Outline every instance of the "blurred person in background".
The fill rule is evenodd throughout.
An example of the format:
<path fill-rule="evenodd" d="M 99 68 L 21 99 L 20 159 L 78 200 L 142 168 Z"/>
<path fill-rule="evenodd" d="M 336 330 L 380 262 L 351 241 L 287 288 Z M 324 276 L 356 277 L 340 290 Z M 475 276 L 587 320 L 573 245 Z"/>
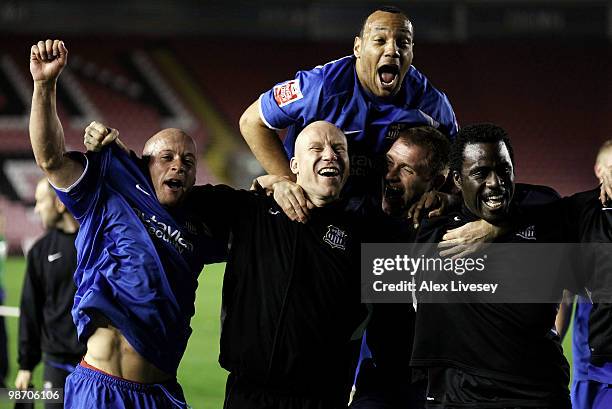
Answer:
<path fill-rule="evenodd" d="M 599 334 L 593 338 L 594 342 L 599 338 L 599 344 L 612 344 L 612 338 L 606 339 L 605 333 L 609 336 L 610 332 L 602 331 L 603 328 L 612 326 L 612 320 L 609 319 L 610 315 L 602 312 L 610 309 L 609 305 L 598 306 L 595 311 L 600 310 L 595 316 L 597 320 L 590 321 L 595 305 L 587 298 L 577 295 L 575 314 L 573 318 L 572 349 L 572 355 L 573 377 L 570 391 L 573 409 L 587 409 L 608 407 L 611 401 L 609 382 L 612 382 L 612 373 L 610 357 L 601 361 L 599 365 L 591 365 L 592 352 L 589 341 L 593 326 Z M 595 175 L 602 184 L 604 183 L 604 175 L 612 166 L 612 140 L 606 140 L 599 149 L 594 167 Z M 572 314 L 572 309 L 574 300 L 572 294 L 565 298 L 570 301 L 562 303 L 557 317 L 558 327 L 562 337 L 566 334 Z"/>
<path fill-rule="evenodd" d="M 42 178 L 37 185 L 35 196 L 36 203 L 35 210 L 47 232 L 33 246 L 28 253 L 20 306 L 18 352 L 19 369 L 15 381 L 15 387 L 22 390 L 27 389 L 31 383 L 33 370 L 42 358 L 45 364 L 43 378 L 44 388 L 63 388 L 67 377 L 74 369 L 86 351 L 84 345 L 78 342 L 76 330 L 70 312 L 73 304 L 76 287 L 73 280 L 73 276 L 76 266 L 76 250 L 74 245 L 79 225 L 57 196 L 47 180 Z M 46 404 L 45 408 L 62 408 L 63 404 Z"/>

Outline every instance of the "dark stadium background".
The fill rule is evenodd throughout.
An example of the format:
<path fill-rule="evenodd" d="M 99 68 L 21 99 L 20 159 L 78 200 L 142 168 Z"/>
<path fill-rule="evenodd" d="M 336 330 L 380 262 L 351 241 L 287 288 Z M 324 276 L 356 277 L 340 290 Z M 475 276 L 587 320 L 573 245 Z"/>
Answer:
<path fill-rule="evenodd" d="M 95 119 L 119 129 L 123 140 L 138 151 L 147 137 L 162 127 L 174 126 L 186 129 L 196 138 L 202 156 L 198 173 L 199 183 L 221 182 L 244 188 L 261 170 L 244 145 L 238 131 L 239 115 L 260 93 L 280 81 L 291 78 L 298 69 L 308 69 L 352 52 L 353 39 L 365 14 L 380 3 L 369 1 L 274 1 L 248 2 L 146 1 L 93 1 L 5 0 L 0 2 L 0 179 L 0 210 L 6 221 L 6 232 L 11 256 L 4 278 L 8 294 L 6 305 L 17 306 L 23 272 L 23 252 L 42 231 L 31 207 L 36 180 L 41 176 L 32 159 L 27 130 L 31 85 L 28 64 L 30 46 L 40 39 L 63 38 L 70 52 L 68 66 L 62 75 L 59 88 L 59 111 L 70 147 L 80 150 L 83 128 Z M 427 1 L 384 2 L 400 6 L 411 16 L 415 31 L 414 65 L 449 96 L 461 125 L 485 121 L 498 123 L 509 131 L 516 151 L 517 181 L 550 185 L 564 195 L 596 187 L 592 164 L 599 144 L 612 136 L 612 46 L 612 1 Z M 224 375 L 215 360 L 218 352 L 219 295 L 222 265 L 206 269 L 201 277 L 193 336 L 179 375 L 189 401 L 195 409 L 221 407 Z M 8 382 L 14 381 L 16 318 L 9 317 L 12 369 Z"/>

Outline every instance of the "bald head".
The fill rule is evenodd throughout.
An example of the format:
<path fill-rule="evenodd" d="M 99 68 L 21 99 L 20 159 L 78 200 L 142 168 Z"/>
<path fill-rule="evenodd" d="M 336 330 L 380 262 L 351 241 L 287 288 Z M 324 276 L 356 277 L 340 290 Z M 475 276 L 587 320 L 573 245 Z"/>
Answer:
<path fill-rule="evenodd" d="M 166 145 L 174 143 L 184 144 L 190 148 L 195 155 L 196 149 L 196 145 L 194 139 L 182 130 L 175 128 L 166 128 L 151 136 L 145 143 L 142 153 L 143 156 L 150 156 L 163 150 Z"/>
<path fill-rule="evenodd" d="M 346 145 L 346 137 L 340 129 L 333 124 L 325 121 L 316 121 L 306 126 L 298 135 L 295 144 L 295 151 L 297 156 L 298 151 L 303 150 L 304 146 L 314 137 L 325 135 L 333 136 L 336 139 L 343 139 Z"/>
<path fill-rule="evenodd" d="M 296 181 L 304 190 L 313 204 L 321 206 L 331 202 L 337 199 L 349 173 L 349 162 L 346 137 L 339 128 L 329 122 L 319 121 L 309 125 L 299 134 L 295 143 L 295 155 L 290 162 L 291 171 L 296 175 Z"/>
<path fill-rule="evenodd" d="M 35 198 L 36 204 L 34 209 L 35 213 L 39 216 L 45 229 L 56 228 L 62 219 L 62 215 L 65 211 L 65 207 L 57 198 L 55 192 L 52 188 L 47 179 L 41 179 L 38 183 L 35 192 Z"/>
<path fill-rule="evenodd" d="M 149 171 L 158 200 L 163 206 L 174 207 L 180 204 L 195 182 L 196 167 L 197 163 L 196 154 L 196 146 L 194 140 L 181 129 L 169 128 L 161 131 L 152 136 L 145 144 L 142 155 L 149 158 Z"/>

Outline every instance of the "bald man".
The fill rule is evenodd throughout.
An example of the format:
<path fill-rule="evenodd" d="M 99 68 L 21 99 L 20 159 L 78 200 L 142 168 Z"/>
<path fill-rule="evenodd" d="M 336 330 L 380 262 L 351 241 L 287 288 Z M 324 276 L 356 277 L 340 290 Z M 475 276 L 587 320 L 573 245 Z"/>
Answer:
<path fill-rule="evenodd" d="M 56 111 L 56 81 L 67 62 L 68 51 L 61 40 L 46 40 L 32 46 L 30 68 L 34 83 L 30 129 L 31 142 L 36 161 L 55 189 L 59 197 L 81 225 L 75 244 L 77 249 L 76 292 L 72 314 L 81 341 L 87 343 L 87 351 L 83 361 L 66 380 L 65 408 L 165 408 L 186 407 L 184 396 L 176 380 L 176 372 L 191 332 L 190 320 L 193 315 L 197 278 L 204 264 L 223 260 L 227 244 L 212 240 L 201 223 L 194 218 L 194 204 L 190 198 L 196 171 L 196 148 L 192 138 L 179 129 L 165 129 L 147 140 L 142 161 L 116 144 L 111 144 L 98 152 L 78 153 L 65 151 L 63 130 Z M 117 133 L 94 121 L 86 130 L 86 138 L 114 139 Z"/>
<path fill-rule="evenodd" d="M 295 154 L 290 161 L 290 170 L 314 206 L 307 225 L 290 220 L 273 198 L 262 192 L 239 191 L 220 186 L 210 187 L 211 193 L 197 201 L 204 203 L 202 214 L 214 234 L 222 235 L 224 230 L 232 231 L 232 243 L 224 278 L 220 364 L 229 371 L 224 409 L 270 408 L 337 409 L 347 405 L 367 309 L 360 301 L 359 249 L 370 229 L 365 221 L 347 212 L 339 194 L 348 177 L 349 167 L 346 136 L 335 126 L 326 122 L 313 122 L 301 132 L 296 141 Z M 288 180 L 278 176 L 274 191 L 281 190 Z"/>
<path fill-rule="evenodd" d="M 233 237 L 224 278 L 220 363 L 229 372 L 224 409 L 249 409 L 263 407 L 302 409 L 338 409 L 347 405 L 362 334 L 368 312 L 360 300 L 359 247 L 361 242 L 373 237 L 381 224 L 344 211 L 345 204 L 339 197 L 348 176 L 349 166 L 346 136 L 334 125 L 320 120 L 309 125 L 298 135 L 294 157 L 290 161 L 290 169 L 313 206 L 309 223 L 303 224 L 291 220 L 276 202 L 263 191 L 236 190 L 226 186 L 200 186 L 193 189 L 190 197 L 198 206 L 201 220 L 210 230 L 214 237 Z M 280 176 L 263 176 L 257 181 L 276 193 L 292 187 L 293 183 Z M 95 134 L 85 141 L 89 149 L 98 149 L 113 138 Z M 389 232 L 383 225 L 380 231 Z"/>

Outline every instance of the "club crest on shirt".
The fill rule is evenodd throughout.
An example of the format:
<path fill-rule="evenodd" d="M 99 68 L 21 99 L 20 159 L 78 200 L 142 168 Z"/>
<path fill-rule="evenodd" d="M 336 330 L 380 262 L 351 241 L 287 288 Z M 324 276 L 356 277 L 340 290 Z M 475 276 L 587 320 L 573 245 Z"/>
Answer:
<path fill-rule="evenodd" d="M 528 240 L 536 240 L 535 227 L 534 225 L 531 225 L 521 231 L 516 233 L 516 236 Z"/>
<path fill-rule="evenodd" d="M 333 248 L 338 248 L 342 250 L 346 250 L 346 243 L 348 238 L 347 233 L 339 228 L 332 225 L 328 225 L 328 230 L 324 236 L 323 235 L 323 240 Z"/>
<path fill-rule="evenodd" d="M 274 98 L 278 106 L 282 107 L 303 98 L 303 95 L 301 91 L 299 81 L 297 80 L 291 80 L 279 85 L 276 85 L 273 89 Z"/>
<path fill-rule="evenodd" d="M 399 136 L 401 130 L 403 129 L 404 125 L 400 123 L 395 123 L 388 126 L 387 133 L 385 137 L 385 139 L 387 139 L 395 141 Z"/>
<path fill-rule="evenodd" d="M 197 233 L 197 229 L 195 224 L 190 221 L 186 221 L 185 226 L 187 230 L 190 234 L 196 235 Z"/>

